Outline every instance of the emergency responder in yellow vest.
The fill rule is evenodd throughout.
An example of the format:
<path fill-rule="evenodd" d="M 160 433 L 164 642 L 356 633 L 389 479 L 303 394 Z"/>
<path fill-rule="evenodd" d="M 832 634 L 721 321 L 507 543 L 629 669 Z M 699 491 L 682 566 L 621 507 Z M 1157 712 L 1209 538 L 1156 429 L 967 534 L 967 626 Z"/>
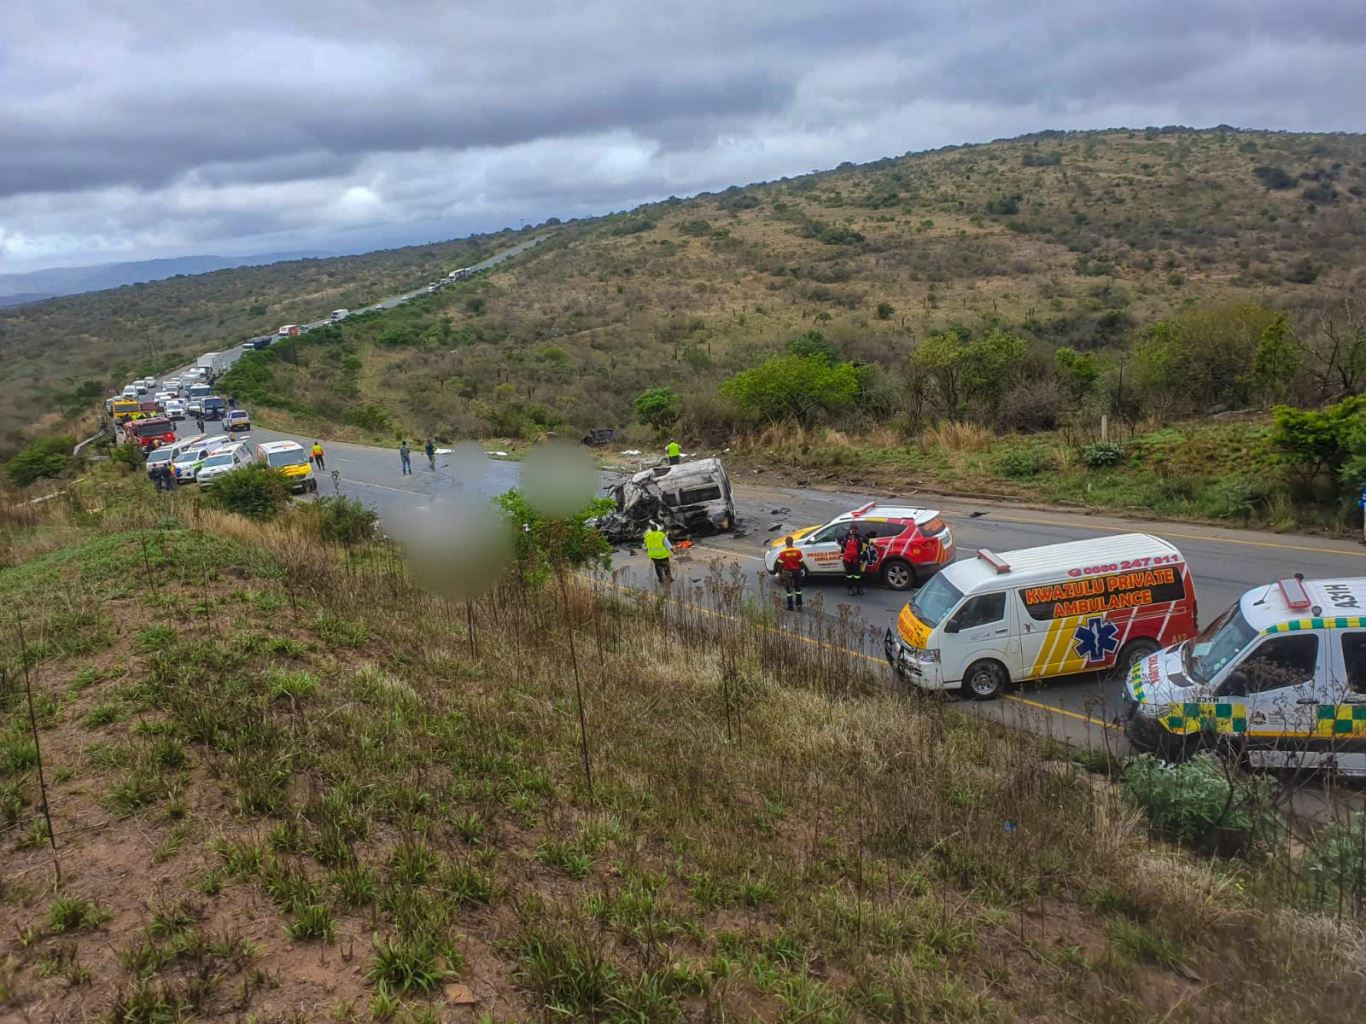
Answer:
<path fill-rule="evenodd" d="M 670 562 L 671 544 L 664 530 L 656 523 L 651 522 L 643 537 L 646 552 L 652 563 L 658 582 L 672 582 Z"/>
<path fill-rule="evenodd" d="M 311 457 L 318 470 L 324 470 L 324 451 L 323 447 L 319 441 L 315 440 L 311 450 Z"/>
<path fill-rule="evenodd" d="M 777 556 L 777 565 L 786 595 L 786 606 L 789 611 L 802 611 L 802 590 L 801 586 L 804 569 L 803 554 L 795 547 L 793 539 L 790 535 L 784 539 L 785 547 Z"/>
<path fill-rule="evenodd" d="M 670 441 L 667 446 L 666 452 L 669 465 L 676 465 L 680 462 L 681 450 L 680 445 L 675 441 Z"/>

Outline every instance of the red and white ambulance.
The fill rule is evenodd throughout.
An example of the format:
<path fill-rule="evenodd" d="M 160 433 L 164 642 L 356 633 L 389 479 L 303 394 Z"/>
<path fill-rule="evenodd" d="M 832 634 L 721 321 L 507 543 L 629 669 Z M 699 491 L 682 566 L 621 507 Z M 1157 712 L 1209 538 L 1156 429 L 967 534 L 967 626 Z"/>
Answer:
<path fill-rule="evenodd" d="M 1124 670 L 1159 650 L 1195 634 L 1197 613 L 1194 584 L 1183 556 L 1170 542 L 1144 534 L 1129 534 L 999 553 L 985 550 L 941 570 L 907 603 L 884 639 L 885 653 L 896 672 L 925 689 L 956 689 L 971 699 L 994 699 L 1008 683 L 1105 670 Z"/>

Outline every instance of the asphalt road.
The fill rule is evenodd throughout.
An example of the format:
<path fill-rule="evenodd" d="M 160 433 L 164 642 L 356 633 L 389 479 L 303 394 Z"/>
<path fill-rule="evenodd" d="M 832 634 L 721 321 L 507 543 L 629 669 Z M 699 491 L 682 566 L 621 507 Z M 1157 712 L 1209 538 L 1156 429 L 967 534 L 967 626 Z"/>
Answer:
<path fill-rule="evenodd" d="M 972 557 L 980 547 L 1002 552 L 1018 548 L 1133 532 L 1155 533 L 1176 544 L 1187 558 L 1195 580 L 1203 624 L 1250 588 L 1299 571 L 1308 576 L 1366 574 L 1366 549 L 1346 541 L 1004 506 L 962 498 L 910 493 L 897 498 L 941 511 L 953 530 L 959 558 Z M 773 602 L 778 590 L 762 569 L 764 546 L 783 530 L 826 521 L 878 495 L 750 485 L 734 481 L 741 530 L 700 541 L 686 559 L 675 562 L 674 598 L 705 604 L 705 582 L 713 567 L 726 574 L 737 571 L 755 596 Z M 1092 675 L 1022 686 L 997 702 L 964 702 L 970 712 L 1084 746 L 1105 745 L 1120 753 L 1125 747 L 1121 731 L 1112 724 L 1123 699 L 1119 681 Z M 361 500 L 391 522 L 398 509 L 420 508 L 459 494 L 447 456 L 439 455 L 434 472 L 420 450 L 414 450 L 413 475 L 402 475 L 397 451 L 324 439 L 328 472 L 336 471 L 339 492 Z M 881 638 L 907 596 L 871 585 L 862 597 L 849 598 L 840 580 L 813 580 L 807 587 L 808 607 L 803 617 L 785 616 L 787 627 L 810 635 L 844 617 L 849 646 L 872 664 L 882 665 Z M 621 584 L 651 591 L 658 588 L 643 552 L 624 547 L 615 552 L 614 569 Z M 482 478 L 464 487 L 489 498 L 519 483 L 521 464 L 489 458 Z M 307 447 L 314 439 L 258 429 L 249 438 L 256 442 L 291 437 Z M 325 475 L 318 493 L 331 493 L 334 483 Z M 619 474 L 603 473 L 604 486 Z"/>
<path fill-rule="evenodd" d="M 476 272 L 490 269 L 530 249 L 544 241 L 550 235 L 539 235 L 466 268 Z M 417 289 L 382 299 L 373 304 L 349 311 L 354 314 L 392 309 L 428 292 L 428 285 Z M 243 344 L 222 351 L 225 367 L 234 364 L 256 339 L 254 338 Z M 305 331 L 325 326 L 332 322 L 329 317 L 299 325 Z M 167 372 L 162 376 L 167 378 L 185 374 L 187 367 Z M 449 283 L 444 280 L 432 283 L 443 286 Z M 275 335 L 257 336 L 274 339 Z"/>
<path fill-rule="evenodd" d="M 901 502 L 938 509 L 952 526 L 959 557 L 971 557 L 981 547 L 1003 552 L 1019 548 L 1133 532 L 1154 533 L 1174 543 L 1184 553 L 1195 580 L 1203 625 L 1250 588 L 1299 571 L 1310 577 L 1366 574 L 1366 549 L 1346 541 L 1007 506 L 962 498 L 912 493 L 893 496 Z M 705 603 L 706 580 L 713 571 L 737 574 L 756 598 L 774 601 L 776 588 L 763 571 L 762 556 L 766 544 L 783 530 L 824 522 L 879 495 L 753 485 L 734 480 L 741 530 L 700 542 L 686 558 L 676 560 L 675 600 Z M 458 489 L 446 455 L 430 470 L 421 451 L 414 451 L 414 474 L 402 475 L 397 451 L 324 439 L 328 472 L 336 471 L 339 492 L 363 501 L 390 522 L 400 509 L 422 508 L 471 488 L 489 498 L 519 483 L 520 464 L 490 458 L 482 478 Z M 1113 722 L 1122 702 L 1122 685 L 1113 678 L 1081 676 L 1022 686 L 998 701 L 965 703 L 972 713 L 1080 745 L 1125 749 L 1122 734 Z M 871 586 L 863 597 L 848 597 L 840 580 L 813 580 L 807 587 L 808 608 L 803 617 L 785 616 L 786 627 L 811 636 L 838 619 L 844 624 L 845 641 L 857 656 L 882 666 L 881 638 L 907 596 Z M 614 556 L 614 571 L 620 584 L 649 591 L 658 587 L 643 552 L 621 547 Z M 476 265 L 484 270 L 522 253 L 544 239 L 540 236 Z M 258 429 L 249 438 L 257 442 L 290 437 L 307 447 L 314 439 Z M 383 300 L 368 309 L 389 309 L 425 292 L 425 288 Z M 335 485 L 325 476 L 318 493 L 328 494 Z M 604 487 L 617 475 L 603 473 Z M 230 351 L 233 361 L 241 354 L 241 347 Z"/>

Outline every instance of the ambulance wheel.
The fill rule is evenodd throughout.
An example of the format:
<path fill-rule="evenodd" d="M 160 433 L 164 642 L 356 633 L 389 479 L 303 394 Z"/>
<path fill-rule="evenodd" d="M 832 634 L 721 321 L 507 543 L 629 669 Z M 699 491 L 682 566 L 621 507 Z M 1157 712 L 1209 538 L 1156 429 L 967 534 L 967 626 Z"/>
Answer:
<path fill-rule="evenodd" d="M 984 659 L 971 664 L 962 678 L 961 693 L 963 697 L 973 700 L 991 700 L 999 697 L 1008 679 L 1005 668 L 999 662 L 989 659 Z"/>
<path fill-rule="evenodd" d="M 1116 680 L 1120 682 L 1126 682 L 1133 666 L 1161 649 L 1155 641 L 1147 638 L 1140 638 L 1132 641 L 1123 648 L 1116 660 L 1114 670 Z"/>
<path fill-rule="evenodd" d="M 902 559 L 891 559 L 883 566 L 881 574 L 884 582 L 892 591 L 904 591 L 913 587 L 916 582 L 916 573 L 914 567 Z"/>

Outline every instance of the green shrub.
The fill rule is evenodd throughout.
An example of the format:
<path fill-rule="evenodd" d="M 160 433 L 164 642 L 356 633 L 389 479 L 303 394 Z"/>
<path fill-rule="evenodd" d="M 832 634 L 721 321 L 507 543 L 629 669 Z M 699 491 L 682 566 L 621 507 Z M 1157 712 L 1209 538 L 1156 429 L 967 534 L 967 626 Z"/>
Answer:
<path fill-rule="evenodd" d="M 276 471 L 264 465 L 252 464 L 228 473 L 216 479 L 206 497 L 210 505 L 223 511 L 235 513 L 257 521 L 268 521 L 276 517 L 289 501 L 289 491 L 287 483 Z"/>
<path fill-rule="evenodd" d="M 1198 492 L 1197 507 L 1201 514 L 1214 518 L 1246 519 L 1252 517 L 1266 498 L 1265 484 L 1250 478 L 1236 477 L 1218 480 Z"/>
<path fill-rule="evenodd" d="M 6 473 L 15 485 L 26 486 L 41 478 L 55 477 L 64 472 L 73 461 L 72 450 L 75 443 L 74 438 L 68 435 L 38 438 L 15 454 L 5 466 Z"/>
<path fill-rule="evenodd" d="M 1366 905 L 1366 814 L 1357 813 L 1324 829 L 1301 863 L 1301 876 L 1304 880 L 1304 898 L 1307 905 L 1316 910 L 1338 910 L 1351 908 L 1358 912 Z"/>
<path fill-rule="evenodd" d="M 740 372 L 723 383 L 720 389 L 745 412 L 756 419 L 774 421 L 789 418 L 803 422 L 811 420 L 818 411 L 844 408 L 854 401 L 860 386 L 858 371 L 852 363 L 830 364 L 819 356 L 782 355 L 771 358 L 757 368 Z"/>
<path fill-rule="evenodd" d="M 1012 479 L 1030 479 L 1048 467 L 1049 459 L 1045 454 L 1036 450 L 1027 448 L 1007 448 L 996 457 L 994 464 L 997 474 Z"/>
<path fill-rule="evenodd" d="M 145 456 L 139 445 L 130 444 L 116 444 L 111 445 L 108 455 L 112 464 L 126 471 L 137 471 L 142 470 L 145 464 Z"/>
<path fill-rule="evenodd" d="M 48 921 L 51 930 L 58 933 L 89 930 L 95 928 L 108 919 L 109 914 L 92 901 L 79 896 L 58 896 L 49 908 Z"/>
<path fill-rule="evenodd" d="M 1107 468 L 1117 466 L 1124 460 L 1126 453 L 1122 445 L 1115 442 L 1102 441 L 1093 443 L 1084 447 L 1081 454 L 1083 462 L 1090 468 Z"/>
<path fill-rule="evenodd" d="M 1124 796 L 1144 812 L 1155 832 L 1207 851 L 1229 843 L 1225 837 L 1232 832 L 1235 844 L 1249 849 L 1253 843 L 1272 837 L 1279 827 L 1275 808 L 1276 782 L 1268 777 L 1244 777 L 1213 756 L 1201 755 L 1179 764 L 1169 764 L 1147 754 L 1127 761 L 1122 780 Z"/>
<path fill-rule="evenodd" d="M 343 496 L 321 498 L 308 506 L 307 514 L 318 536 L 325 541 L 347 545 L 363 544 L 375 537 L 379 519 L 378 514 L 359 500 Z"/>

